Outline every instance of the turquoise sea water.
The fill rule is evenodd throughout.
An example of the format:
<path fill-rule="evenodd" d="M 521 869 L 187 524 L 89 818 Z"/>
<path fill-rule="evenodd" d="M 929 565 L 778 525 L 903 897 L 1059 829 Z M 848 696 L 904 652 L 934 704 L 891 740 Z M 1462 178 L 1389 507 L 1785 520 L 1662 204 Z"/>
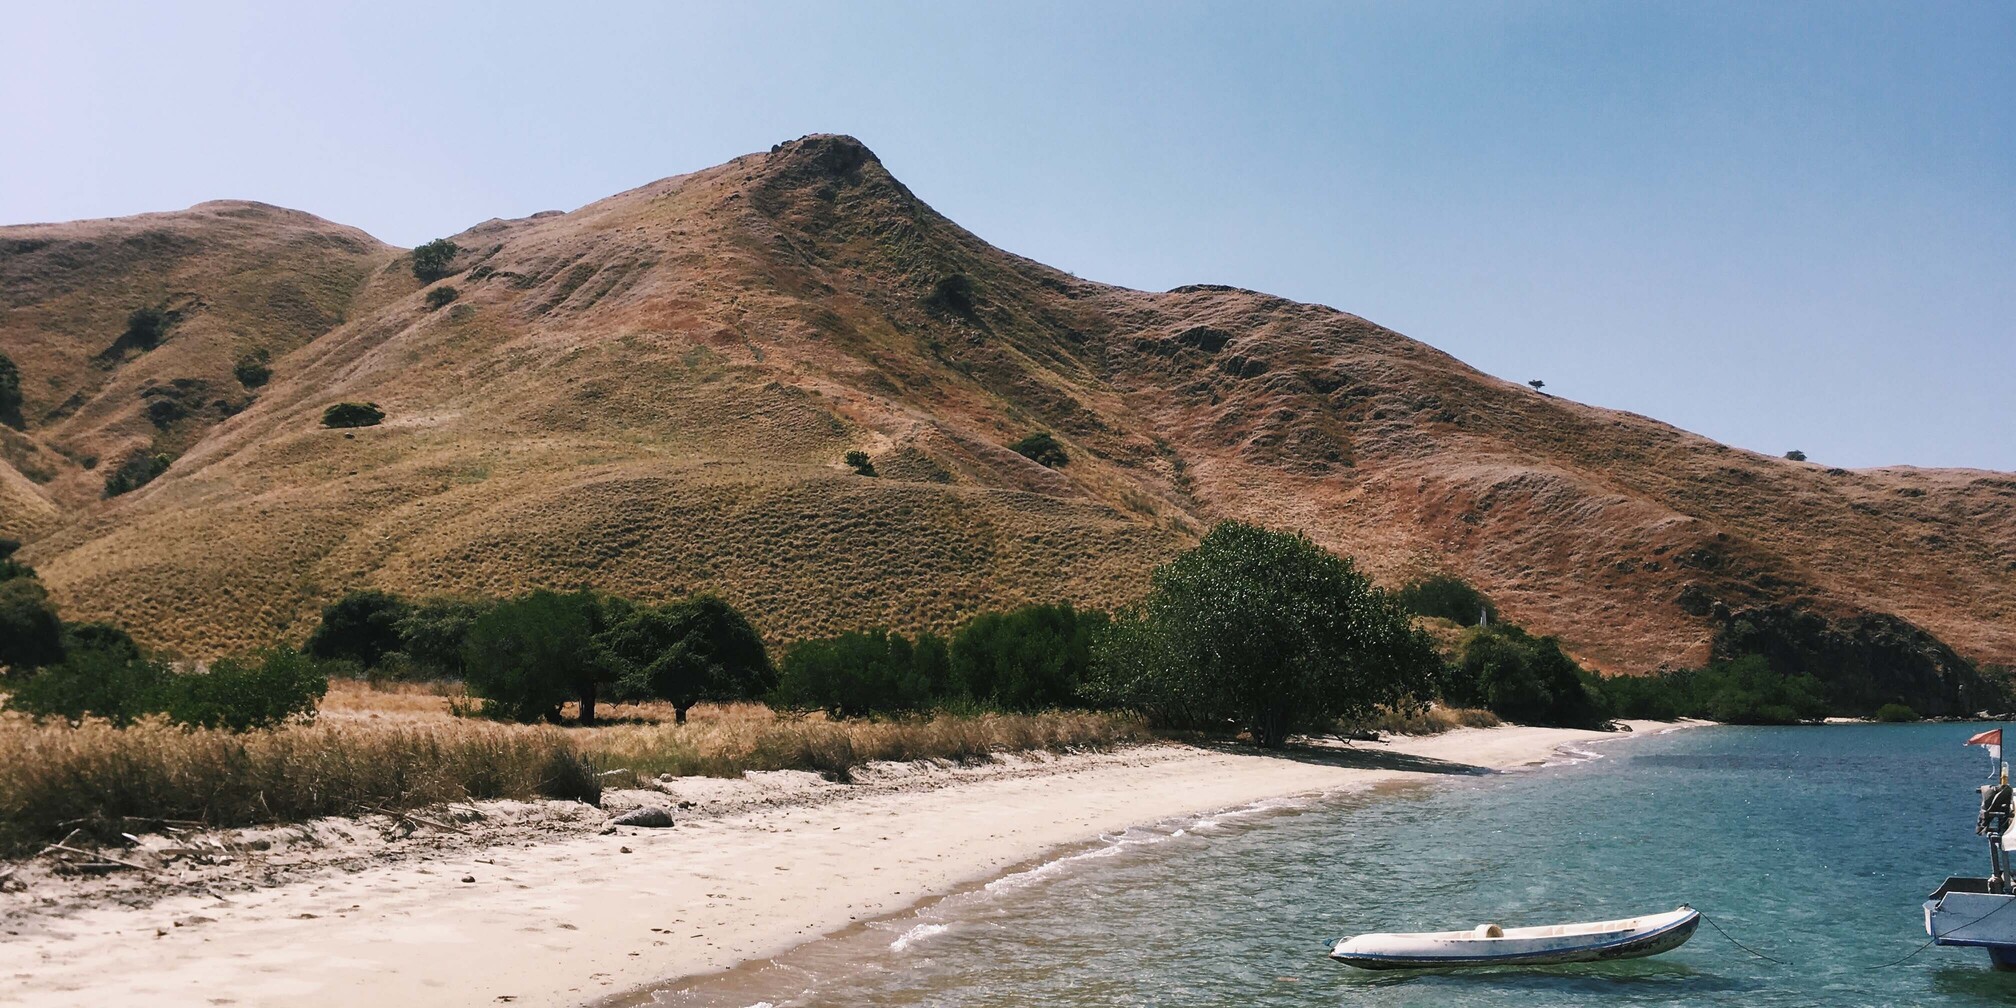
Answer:
<path fill-rule="evenodd" d="M 1959 744 L 1979 725 L 1855 725 L 1803 728 L 1714 727 L 1595 744 L 1566 757 L 1582 761 L 1508 774 L 1450 777 L 1397 791 L 1270 806 L 1139 830 L 727 979 L 658 995 L 672 1005 L 1083 1006 L 1142 1005 L 1364 1006 L 1745 1005 L 1979 1005 L 2016 1003 L 2016 974 L 1994 974 L 1979 950 L 1929 948 L 1901 967 L 1873 968 L 1922 944 L 1921 899 L 1948 874 L 1985 874 L 1985 842 L 1973 836 L 1974 786 L 1985 778 L 1986 757 Z M 1664 956 L 1622 963 L 1462 972 L 1374 973 L 1325 960 L 1328 939 L 1351 933 L 1600 919 L 1666 910 L 1684 902 L 1701 909 L 1736 938 L 1793 966 L 1754 959 L 1704 925 L 1688 945 Z"/>

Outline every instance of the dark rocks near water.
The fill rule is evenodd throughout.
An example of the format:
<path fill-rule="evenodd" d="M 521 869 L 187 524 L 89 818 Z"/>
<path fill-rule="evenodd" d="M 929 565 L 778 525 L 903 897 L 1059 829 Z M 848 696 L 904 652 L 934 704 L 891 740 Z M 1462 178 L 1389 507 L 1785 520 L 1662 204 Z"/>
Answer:
<path fill-rule="evenodd" d="M 1886 703 L 1900 702 L 1929 717 L 1962 716 L 1981 709 L 2001 709 L 2008 705 L 2005 690 L 1932 634 L 1908 620 L 1886 612 L 1830 616 L 1791 602 L 1750 608 L 1727 614 L 1712 647 L 1717 660 L 1760 654 L 1780 674 L 1810 674 L 1826 685 L 1830 701 L 1839 710 L 1870 711 Z M 1702 598 L 1687 599 L 1700 609 Z"/>

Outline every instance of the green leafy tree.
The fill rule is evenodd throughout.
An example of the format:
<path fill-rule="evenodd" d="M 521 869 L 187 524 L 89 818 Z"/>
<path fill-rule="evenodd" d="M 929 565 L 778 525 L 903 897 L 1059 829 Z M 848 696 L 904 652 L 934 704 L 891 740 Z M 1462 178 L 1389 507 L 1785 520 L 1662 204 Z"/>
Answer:
<path fill-rule="evenodd" d="M 1813 675 L 1785 674 L 1773 670 L 1763 656 L 1752 655 L 1708 666 L 1693 677 L 1694 706 L 1702 715 L 1716 721 L 1737 724 L 1786 725 L 1825 718 L 1829 710 L 1823 685 Z"/>
<path fill-rule="evenodd" d="M 19 429 L 25 425 L 21 411 L 24 402 L 19 371 L 15 363 L 5 353 L 0 353 L 0 423 Z"/>
<path fill-rule="evenodd" d="M 1068 464 L 1070 458 L 1060 443 L 1048 432 L 1037 432 L 1029 435 L 1009 446 L 1011 450 L 1044 466 L 1053 469 L 1062 468 Z"/>
<path fill-rule="evenodd" d="M 599 693 L 615 679 L 615 671 L 606 660 L 606 649 L 596 643 L 596 636 L 628 615 L 626 606 L 586 590 L 565 594 L 541 590 L 499 604 L 477 617 L 469 629 L 463 655 L 468 691 L 484 700 L 487 713 L 524 723 L 544 719 L 557 723 L 564 702 L 578 700 L 581 724 L 593 724 Z"/>
<path fill-rule="evenodd" d="M 877 473 L 870 457 L 866 452 L 859 450 L 849 450 L 844 457 L 844 461 L 856 474 L 869 477 L 876 477 Z"/>
<path fill-rule="evenodd" d="M 377 589 L 351 590 L 322 609 L 321 620 L 306 642 L 306 652 L 316 658 L 352 661 L 365 668 L 378 666 L 386 654 L 403 649 L 402 623 L 415 611 L 413 605 L 394 594 Z"/>
<path fill-rule="evenodd" d="M 669 606 L 633 608 L 596 637 L 605 663 L 615 671 L 620 696 L 661 698 L 674 706 L 676 723 L 685 724 L 689 710 L 697 703 L 758 699 L 776 686 L 778 676 L 758 633 L 740 612 L 718 597 L 702 595 Z"/>
<path fill-rule="evenodd" d="M 465 673 L 465 648 L 470 629 L 488 605 L 456 599 L 430 599 L 410 608 L 395 624 L 400 650 L 423 672 L 455 679 L 463 678 Z"/>
<path fill-rule="evenodd" d="M 429 310 L 437 310 L 455 301 L 459 296 L 459 291 L 453 286 L 444 285 L 428 291 L 425 297 L 425 302 Z"/>
<path fill-rule="evenodd" d="M 1109 622 L 1104 613 L 1076 611 L 1070 604 L 1028 606 L 1008 612 L 980 614 L 960 629 L 951 640 L 950 657 L 954 682 L 976 701 L 1009 710 L 1028 711 L 1084 704 L 1081 690 L 1090 673 L 1093 644 Z"/>
<path fill-rule="evenodd" d="M 1095 691 L 1110 702 L 1141 709 L 1169 723 L 1242 724 L 1262 747 L 1280 748 L 1294 729 L 1325 729 L 1341 718 L 1363 717 L 1379 706 L 1405 702 L 1431 691 L 1441 665 L 1430 641 L 1389 598 L 1347 560 L 1321 549 L 1306 537 L 1228 521 L 1215 527 L 1197 546 L 1154 572 L 1149 595 L 1138 611 L 1121 615 L 1094 651 Z"/>
<path fill-rule="evenodd" d="M 60 717 L 75 723 L 88 715 L 102 717 L 122 727 L 143 716 L 162 711 L 167 705 L 177 677 L 165 662 L 147 658 L 132 648 L 73 646 L 61 662 L 26 677 L 8 699 L 8 708 L 39 717 Z"/>
<path fill-rule="evenodd" d="M 431 283 L 453 273 L 452 263 L 460 248 L 455 242 L 445 238 L 434 240 L 415 248 L 412 254 L 412 273 L 423 283 Z"/>
<path fill-rule="evenodd" d="M 34 577 L 15 577 L 0 582 L 0 665 L 14 675 L 61 661 L 63 657 L 63 625 L 46 588 Z"/>

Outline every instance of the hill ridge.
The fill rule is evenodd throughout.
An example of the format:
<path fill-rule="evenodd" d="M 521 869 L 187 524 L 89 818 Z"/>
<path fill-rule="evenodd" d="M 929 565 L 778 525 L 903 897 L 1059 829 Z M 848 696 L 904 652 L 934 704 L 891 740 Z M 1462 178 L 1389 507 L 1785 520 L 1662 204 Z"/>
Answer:
<path fill-rule="evenodd" d="M 703 170 L 656 180 L 567 212 L 482 222 L 460 233 L 451 277 L 423 286 L 402 249 L 346 245 L 322 227 L 269 217 L 267 237 L 245 232 L 247 217 L 207 216 L 225 260 L 285 252 L 287 269 L 339 277 L 321 288 L 324 326 L 265 335 L 268 319 L 212 290 L 237 274 L 186 267 L 214 337 L 172 369 L 151 350 L 114 368 L 154 370 L 106 385 L 106 417 L 94 426 L 53 418 L 39 395 L 28 430 L 3 436 L 10 465 L 41 465 L 62 516 L 30 528 L 28 555 L 76 614 L 122 618 L 155 642 L 203 652 L 301 632 L 316 603 L 355 583 L 415 592 L 495 593 L 584 581 L 649 597 L 708 587 L 746 606 L 780 640 L 867 624 L 943 627 L 980 607 L 1061 597 L 1096 606 L 1126 603 L 1147 570 L 1224 516 L 1302 528 L 1391 584 L 1434 570 L 1467 577 L 1516 618 L 1610 673 L 1695 664 L 1734 646 L 1777 651 L 1787 663 L 1848 659 L 1932 708 L 1961 704 L 1967 663 L 2016 664 L 2016 476 L 1975 470 L 1835 469 L 1736 449 L 1646 417 L 1560 399 L 1478 372 L 1447 354 L 1342 310 L 1209 283 L 1150 293 L 1087 281 L 995 248 L 928 207 L 854 138 L 819 133 Z M 248 339 L 273 344 L 272 380 L 214 423 L 151 431 L 137 392 L 185 377 L 211 382 Z M 143 434 L 176 448 L 177 461 L 149 487 L 102 502 L 78 456 Z M 37 288 L 0 318 L 6 348 L 83 340 Z M 145 291 L 84 259 L 58 280 L 89 291 L 103 320 Z M 383 427 L 332 433 L 315 423 L 324 404 L 348 397 L 387 408 Z M 1007 447 L 1037 431 L 1055 435 L 1071 462 L 1052 470 Z M 25 373 L 83 373 L 76 351 L 27 355 Z M 854 477 L 840 457 L 866 450 L 882 477 Z M 0 278 L 23 273 L 22 253 L 0 252 Z M 446 286 L 455 299 L 431 308 L 426 293 Z"/>

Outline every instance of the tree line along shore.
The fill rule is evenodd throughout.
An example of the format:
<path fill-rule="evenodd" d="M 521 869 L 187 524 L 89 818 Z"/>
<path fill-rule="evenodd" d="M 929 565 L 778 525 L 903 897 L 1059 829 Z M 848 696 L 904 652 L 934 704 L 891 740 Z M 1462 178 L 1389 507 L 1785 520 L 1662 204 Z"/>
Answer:
<path fill-rule="evenodd" d="M 1490 601 L 1456 577 L 1430 576 L 1391 593 L 1305 536 L 1226 521 L 1152 575 L 1139 604 L 1112 614 L 1052 603 L 977 615 L 948 637 L 871 627 L 771 650 L 746 616 L 714 595 L 653 605 L 591 591 L 535 591 L 509 600 L 405 599 L 383 591 L 353 590 L 328 606 L 306 642 L 193 664 L 150 653 L 116 625 L 65 622 L 32 571 L 0 540 L 0 762 L 0 852 L 21 853 L 81 832 L 107 840 L 166 821 L 229 827 L 475 799 L 547 797 L 598 802 L 602 785 L 664 774 L 732 776 L 751 770 L 802 769 L 845 780 L 851 768 L 872 760 L 982 759 L 999 752 L 1098 748 L 1161 737 L 1233 739 L 1278 749 L 1296 735 L 1416 732 L 1505 721 L 1588 729 L 1621 718 L 1791 724 L 1841 714 L 1915 720 L 1900 703 L 1872 711 L 1843 709 L 1812 676 L 1779 674 L 1757 656 L 1651 677 L 1601 678 L 1578 666 L 1554 641 L 1498 619 Z M 316 718 L 332 681 L 365 683 L 388 694 L 447 694 L 446 717 Z"/>

